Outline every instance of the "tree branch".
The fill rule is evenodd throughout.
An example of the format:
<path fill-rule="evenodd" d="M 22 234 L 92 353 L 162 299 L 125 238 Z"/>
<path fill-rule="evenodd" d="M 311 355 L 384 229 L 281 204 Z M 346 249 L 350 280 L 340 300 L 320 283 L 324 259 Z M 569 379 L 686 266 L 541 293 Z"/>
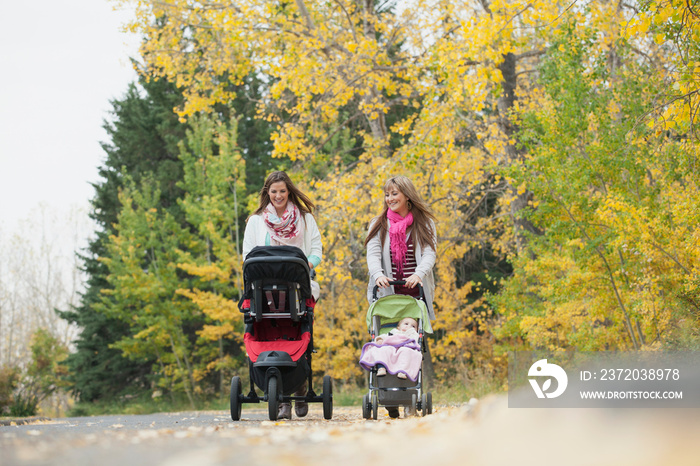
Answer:
<path fill-rule="evenodd" d="M 295 2 L 303 19 L 305 20 L 307 29 L 311 30 L 315 29 L 312 19 L 307 9 L 303 0 L 295 0 Z"/>

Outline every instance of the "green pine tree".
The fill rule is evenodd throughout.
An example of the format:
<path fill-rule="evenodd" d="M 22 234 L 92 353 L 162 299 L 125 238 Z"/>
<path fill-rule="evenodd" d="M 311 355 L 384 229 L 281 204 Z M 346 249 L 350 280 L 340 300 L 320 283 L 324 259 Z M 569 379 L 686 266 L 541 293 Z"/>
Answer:
<path fill-rule="evenodd" d="M 176 202 L 182 191 L 176 185 L 183 175 L 177 143 L 184 138 L 187 126 L 179 122 L 172 109 L 181 102 L 182 96 L 173 85 L 163 80 L 142 80 L 140 84 L 142 90 L 135 84 L 130 84 L 123 98 L 112 101 L 113 122 L 105 122 L 104 127 L 110 138 L 110 142 L 101 144 L 108 157 L 99 171 L 102 180 L 94 184 L 95 196 L 92 200 L 91 218 L 97 223 L 96 236 L 82 256 L 88 281 L 79 307 L 59 314 L 82 330 L 75 344 L 77 351 L 71 354 L 65 362 L 69 369 L 68 379 L 76 396 L 83 401 L 112 398 L 126 392 L 137 392 L 148 387 L 152 361 L 134 361 L 126 359 L 112 344 L 128 334 L 129 326 L 123 322 L 94 311 L 95 305 L 103 299 L 102 291 L 111 288 L 106 280 L 107 268 L 97 259 L 106 255 L 105 245 L 109 236 L 113 233 L 120 209 L 118 193 L 124 186 L 124 173 L 128 174 L 138 184 L 146 176 L 153 177 L 161 192 L 160 202 L 176 217 L 182 217 Z"/>
<path fill-rule="evenodd" d="M 102 145 L 108 157 L 99 171 L 102 180 L 94 184 L 95 196 L 92 200 L 91 216 L 98 226 L 95 238 L 82 254 L 84 269 L 88 277 L 86 289 L 79 307 L 59 313 L 63 318 L 79 327 L 81 331 L 75 344 L 76 349 L 65 362 L 69 369 L 68 379 L 74 392 L 82 402 L 113 398 L 125 393 L 137 393 L 151 388 L 153 358 L 127 359 L 114 344 L 131 334 L 128 323 L 96 311 L 95 307 L 104 300 L 106 290 L 112 288 L 107 279 L 109 270 L 98 258 L 108 256 L 106 245 L 115 230 L 121 208 L 119 193 L 125 186 L 125 177 L 129 177 L 137 187 L 148 177 L 160 194 L 158 209 L 163 209 L 180 225 L 185 225 L 185 214 L 178 203 L 184 196 L 181 184 L 184 176 L 179 144 L 187 139 L 186 133 L 189 125 L 180 122 L 173 110 L 182 103 L 182 95 L 174 85 L 164 80 L 151 80 L 142 78 L 138 84 L 131 84 L 123 97 L 112 102 L 112 120 L 104 125 L 111 141 Z M 259 190 L 262 181 L 277 161 L 271 160 L 271 123 L 255 117 L 259 100 L 266 84 L 257 77 L 250 77 L 236 89 L 238 96 L 233 105 L 233 110 L 226 108 L 217 109 L 220 119 L 228 120 L 235 111 L 240 130 L 237 134 L 237 143 L 245 163 L 246 174 L 240 178 L 250 183 L 240 195 L 242 205 L 246 196 Z M 247 211 L 238 208 L 238 234 L 242 235 Z M 196 338 L 196 325 L 188 330 L 189 339 Z"/>

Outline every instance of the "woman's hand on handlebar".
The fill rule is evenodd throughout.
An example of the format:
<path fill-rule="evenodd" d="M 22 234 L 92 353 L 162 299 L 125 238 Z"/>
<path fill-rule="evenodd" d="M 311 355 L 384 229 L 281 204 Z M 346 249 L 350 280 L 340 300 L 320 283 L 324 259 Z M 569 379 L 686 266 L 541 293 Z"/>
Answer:
<path fill-rule="evenodd" d="M 417 274 L 413 274 L 406 279 L 405 280 L 405 286 L 409 288 L 414 288 L 418 283 L 422 284 L 422 282 L 420 278 Z"/>
<path fill-rule="evenodd" d="M 389 286 L 389 281 L 390 281 L 386 276 L 382 276 L 378 278 L 377 277 L 375 284 L 380 288 L 385 288 Z"/>

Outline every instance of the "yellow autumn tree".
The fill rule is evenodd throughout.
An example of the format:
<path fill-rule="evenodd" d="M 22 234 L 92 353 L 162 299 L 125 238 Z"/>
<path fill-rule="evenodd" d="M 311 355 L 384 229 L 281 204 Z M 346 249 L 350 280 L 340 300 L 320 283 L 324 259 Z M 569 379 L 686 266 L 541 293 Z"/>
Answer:
<path fill-rule="evenodd" d="M 296 168 L 319 203 L 319 220 L 327 247 L 326 257 L 318 271 L 327 293 L 320 307 L 319 343 L 322 364 L 343 379 L 359 374 L 359 369 L 347 363 L 354 360 L 363 334 L 361 314 L 366 307 L 363 239 L 368 220 L 380 210 L 381 188 L 386 177 L 400 172 L 412 178 L 438 215 L 439 259 L 436 271 L 438 286 L 435 299 L 439 315 L 434 355 L 445 371 L 456 362 L 473 362 L 475 341 L 488 336 L 484 326 L 486 314 L 481 297 L 485 284 L 473 284 L 468 277 L 456 277 L 455 266 L 476 248 L 497 259 L 524 245 L 524 232 L 533 229 L 519 213 L 527 204 L 531 195 L 522 185 L 514 186 L 497 172 L 523 156 L 516 149 L 509 113 L 515 102 L 518 73 L 534 65 L 547 44 L 542 28 L 565 10 L 565 5 L 543 1 L 535 7 L 519 2 L 484 2 L 465 9 L 463 2 L 387 2 L 381 7 L 371 1 L 303 2 L 271 2 L 199 3 L 182 0 L 161 2 L 137 1 L 137 28 L 147 35 L 141 51 L 152 72 L 169 78 L 183 87 L 189 99 L 179 112 L 184 117 L 231 98 L 225 84 L 253 71 L 268 75 L 273 85 L 259 113 L 279 124 L 274 136 L 275 154 L 302 162 Z M 527 90 L 531 85 L 526 76 L 521 85 Z M 330 168 L 318 170 L 319 160 Z M 348 144 L 332 144 L 343 137 Z"/>
<path fill-rule="evenodd" d="M 514 262 L 515 274 L 494 301 L 504 318 L 498 335 L 511 340 L 511 345 L 528 348 L 605 350 L 609 349 L 648 350 L 689 345 L 678 340 L 697 324 L 698 297 L 697 209 L 690 208 L 700 200 L 696 171 L 697 139 L 692 136 L 692 122 L 679 116 L 681 123 L 672 130 L 663 121 L 677 104 L 677 99 L 666 90 L 676 88 L 677 77 L 670 66 L 676 59 L 664 36 L 652 35 L 638 26 L 634 35 L 624 29 L 633 13 L 616 7 L 586 23 L 580 18 L 566 17 L 559 27 L 559 42 L 551 49 L 542 70 L 543 98 L 525 103 L 521 108 L 523 134 L 521 139 L 529 150 L 527 163 L 512 174 L 537 193 L 539 207 L 532 220 L 547 232 L 531 244 L 535 258 L 519 257 Z M 632 21 L 645 21 L 644 13 Z"/>
<path fill-rule="evenodd" d="M 646 89 L 635 102 L 621 102 L 620 94 L 674 62 L 670 52 L 649 48 L 651 18 L 626 5 L 600 1 L 585 3 L 499 0 L 467 3 L 449 0 L 378 2 L 368 0 L 195 2 L 190 0 L 132 0 L 138 18 L 131 27 L 146 35 L 141 51 L 150 73 L 168 78 L 185 90 L 186 103 L 176 111 L 185 119 L 233 99 L 230 85 L 253 72 L 265 77 L 270 86 L 259 106 L 259 116 L 276 123 L 273 155 L 291 159 L 295 180 L 315 198 L 324 239 L 324 260 L 318 269 L 323 295 L 317 311 L 317 343 L 321 368 L 335 377 L 349 381 L 362 374 L 355 363 L 364 334 L 366 272 L 363 243 L 368 221 L 381 210 L 383 180 L 396 173 L 409 176 L 437 214 L 438 244 L 435 339 L 431 341 L 437 374 L 467 374 L 467 366 L 492 366 L 490 323 L 497 322 L 501 338 L 510 342 L 575 347 L 636 346 L 662 319 L 649 318 L 650 300 L 638 306 L 639 296 L 659 296 L 657 287 L 643 284 L 655 274 L 634 260 L 640 278 L 626 282 L 631 254 L 611 267 L 612 254 L 631 242 L 659 211 L 668 214 L 660 200 L 673 197 L 676 219 L 654 230 L 655 239 L 663 231 L 665 240 L 655 250 L 670 261 L 680 246 L 668 233 L 676 225 L 691 226 L 688 208 L 697 197 L 689 172 L 683 172 L 672 191 L 671 171 L 658 167 L 670 183 L 662 196 L 627 196 L 632 179 L 642 183 L 647 168 L 656 182 L 654 151 L 635 150 L 641 162 L 629 166 L 633 177 L 607 163 L 628 146 L 640 148 L 648 135 L 639 131 L 627 142 L 624 132 L 608 130 L 631 116 L 642 118 L 655 94 Z M 577 95 L 577 86 L 546 86 L 546 67 L 578 62 L 589 93 Z M 556 171 L 557 163 L 578 163 L 565 155 L 582 146 L 592 145 L 596 164 L 583 174 L 573 170 Z M 606 92 L 593 113 L 564 112 L 557 104 L 586 103 L 600 88 Z M 654 140 L 673 163 L 676 153 L 690 154 L 690 146 Z M 483 298 L 505 284 L 507 291 L 490 308 Z M 596 175 L 606 187 L 612 178 L 620 189 L 601 196 Z M 677 261 L 690 272 L 695 273 L 695 261 Z M 623 62 L 640 63 L 647 59 L 655 65 L 622 67 Z M 511 272 L 508 263 L 516 270 L 512 280 L 501 280 Z M 592 70 L 607 70 L 610 76 L 595 76 Z M 537 298 L 525 308 L 531 288 Z M 638 29 L 630 40 L 626 24 Z M 580 261 L 581 250 L 593 259 Z M 676 282 L 664 279 L 663 290 Z M 564 192 L 578 197 L 562 199 Z M 695 29 L 685 28 L 689 39 Z"/>

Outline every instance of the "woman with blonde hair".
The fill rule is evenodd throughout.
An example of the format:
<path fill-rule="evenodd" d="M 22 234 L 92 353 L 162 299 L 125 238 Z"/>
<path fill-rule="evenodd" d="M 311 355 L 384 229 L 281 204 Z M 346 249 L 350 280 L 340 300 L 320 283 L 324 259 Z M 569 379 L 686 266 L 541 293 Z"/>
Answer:
<path fill-rule="evenodd" d="M 372 292 L 375 285 L 379 287 L 377 296 L 381 297 L 394 293 L 418 296 L 417 284 L 422 284 L 430 320 L 436 319 L 432 303 L 435 287 L 432 269 L 435 263 L 437 242 L 435 223 L 435 216 L 419 194 L 411 181 L 406 176 L 395 176 L 386 181 L 384 188 L 384 206 L 382 212 L 370 222 L 367 237 L 365 241 L 369 280 L 367 293 L 368 301 L 372 301 Z M 405 286 L 390 286 L 389 281 L 405 280 Z"/>

